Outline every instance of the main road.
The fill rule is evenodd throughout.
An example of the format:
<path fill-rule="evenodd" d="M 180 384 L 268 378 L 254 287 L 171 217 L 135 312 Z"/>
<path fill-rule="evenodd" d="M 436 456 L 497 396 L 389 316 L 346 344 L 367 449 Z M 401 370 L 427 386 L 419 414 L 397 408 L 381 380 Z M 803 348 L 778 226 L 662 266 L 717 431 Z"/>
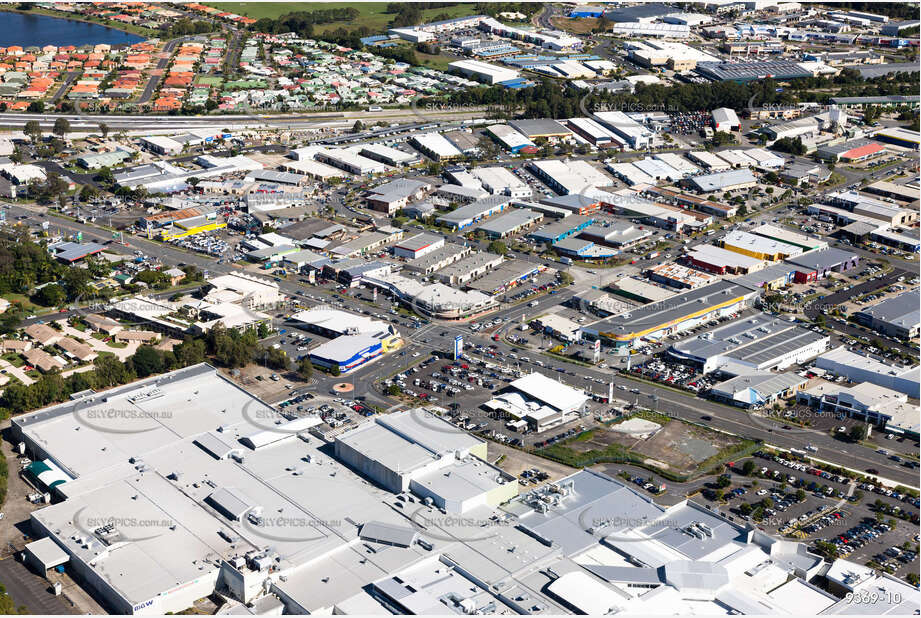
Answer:
<path fill-rule="evenodd" d="M 700 423 L 703 416 L 711 417 L 705 423 L 714 428 L 783 448 L 803 449 L 809 443 L 818 448 L 817 457 L 862 470 L 875 467 L 882 477 L 910 486 L 918 486 L 917 473 L 913 470 L 897 465 L 886 457 L 858 444 L 841 441 L 824 432 L 807 429 L 784 430 L 741 410 L 617 374 L 613 371 L 570 364 L 547 357 L 545 362 L 569 369 L 574 375 L 573 386 L 581 389 L 594 388 L 588 384 L 601 384 L 603 389 L 610 382 L 638 390 L 637 401 L 677 418 Z M 501 340 L 495 343 L 490 335 L 473 333 L 462 324 L 438 322 L 424 328 L 427 341 L 421 341 L 418 332 L 412 336 L 409 349 L 427 353 L 433 350 L 451 351 L 455 335 L 462 334 L 467 341 L 495 346 L 507 359 L 509 353 L 522 351 Z M 187 263 L 210 273 L 242 272 L 240 268 L 227 264 L 219 264 L 208 256 L 183 250 L 136 236 L 125 236 L 128 245 L 168 264 Z M 498 314 L 511 318 L 527 313 L 534 315 L 571 297 L 574 292 L 587 288 L 589 284 L 585 283 L 539 299 L 536 307 L 528 307 L 523 304 L 502 309 Z M 72 232 L 82 232 L 84 240 L 96 239 L 103 242 L 109 240 L 109 232 L 91 225 L 82 224 L 48 213 L 53 227 Z M 393 355 L 382 362 L 373 363 L 363 370 L 356 370 L 349 378 L 354 381 L 371 380 L 385 374 L 387 368 L 393 369 L 408 363 L 409 359 Z M 295 281 L 282 280 L 279 284 L 281 291 L 290 296 L 309 289 Z M 12 216 L 35 216 L 35 210 L 13 204 L 8 213 Z M 540 372 L 557 377 L 558 373 L 530 362 L 520 363 L 524 369 Z M 316 292 L 319 288 L 308 288 Z"/>

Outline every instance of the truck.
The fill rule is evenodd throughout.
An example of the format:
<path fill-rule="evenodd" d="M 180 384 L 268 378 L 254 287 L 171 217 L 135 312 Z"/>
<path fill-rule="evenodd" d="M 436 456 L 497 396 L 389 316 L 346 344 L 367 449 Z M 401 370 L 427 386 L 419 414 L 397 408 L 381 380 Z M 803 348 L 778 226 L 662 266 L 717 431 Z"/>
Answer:
<path fill-rule="evenodd" d="M 536 300 L 532 300 L 528 305 L 529 307 L 533 307 L 538 305 L 538 301 Z"/>
<path fill-rule="evenodd" d="M 648 260 L 654 259 L 660 256 L 660 252 L 658 251 L 654 251 L 647 255 L 646 259 L 650 259 Z"/>
<path fill-rule="evenodd" d="M 559 261 L 563 264 L 567 265 L 571 265 L 573 262 L 572 258 L 566 257 L 561 257 Z"/>

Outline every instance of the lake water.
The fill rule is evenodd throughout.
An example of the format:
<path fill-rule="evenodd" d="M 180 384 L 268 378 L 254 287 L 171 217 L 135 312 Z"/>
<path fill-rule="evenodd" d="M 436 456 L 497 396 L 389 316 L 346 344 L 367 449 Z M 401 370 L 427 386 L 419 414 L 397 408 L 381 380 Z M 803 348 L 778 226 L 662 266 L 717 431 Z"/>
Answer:
<path fill-rule="evenodd" d="M 101 44 L 119 45 L 132 44 L 144 40 L 142 37 L 96 24 L 68 20 L 45 16 L 6 12 L 0 12 L 0 48 L 18 44 L 22 47 L 52 45 L 60 46 L 71 45 L 77 46 Z"/>

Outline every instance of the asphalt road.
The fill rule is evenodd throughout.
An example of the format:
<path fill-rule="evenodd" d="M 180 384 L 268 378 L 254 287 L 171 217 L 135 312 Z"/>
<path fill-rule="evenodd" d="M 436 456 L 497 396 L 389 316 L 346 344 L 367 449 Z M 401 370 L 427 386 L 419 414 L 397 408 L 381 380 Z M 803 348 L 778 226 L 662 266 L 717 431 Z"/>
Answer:
<path fill-rule="evenodd" d="M 573 385 L 584 389 L 599 378 L 606 384 L 612 380 L 639 390 L 638 401 L 675 417 L 700 422 L 702 415 L 712 416 L 709 426 L 785 448 L 802 448 L 810 443 L 819 449 L 817 457 L 830 459 L 858 469 L 877 468 L 883 477 L 912 486 L 917 486 L 917 473 L 894 463 L 863 446 L 841 442 L 822 432 L 806 430 L 790 432 L 756 423 L 744 411 L 647 383 L 616 375 L 612 369 L 604 370 L 567 364 L 560 361 L 549 361 L 575 371 L 582 381 Z M 410 362 L 412 352 L 427 353 L 435 349 L 446 351 L 453 349 L 454 335 L 462 333 L 466 341 L 496 346 L 505 354 L 521 351 L 502 341 L 493 342 L 490 335 L 473 333 L 467 328 L 451 322 L 424 328 L 424 332 L 430 343 L 420 343 L 419 331 L 407 333 L 411 338 L 407 356 L 392 355 L 354 371 L 349 378 L 355 382 L 368 381 L 397 371 Z M 239 268 L 228 264 L 219 264 L 208 256 L 183 250 L 134 236 L 125 236 L 129 245 L 168 264 L 184 263 L 191 264 L 211 273 L 239 272 Z M 526 303 L 503 308 L 494 315 L 518 319 L 524 314 L 532 316 L 538 315 L 549 307 L 560 304 L 577 292 L 588 288 L 591 284 L 584 283 L 539 299 L 536 307 L 528 307 Z M 54 226 L 70 231 L 82 231 L 85 239 L 110 240 L 108 231 L 48 215 Z M 283 293 L 290 295 L 310 289 L 297 281 L 281 280 L 280 287 Z M 521 369 L 544 373 L 556 379 L 558 373 L 524 362 Z M 12 206 L 9 215 L 28 214 L 32 212 L 19 206 Z M 355 300 L 350 308 L 366 308 L 365 304 Z M 318 382 L 318 386 L 325 388 L 332 382 Z M 381 297 L 380 305 L 387 308 L 388 302 Z M 381 398 L 367 389 L 371 397 Z M 535 360 L 541 357 L 535 353 Z"/>
<path fill-rule="evenodd" d="M 828 317 L 828 312 L 833 308 L 853 298 L 872 293 L 877 290 L 885 288 L 898 282 L 899 277 L 905 276 L 910 277 L 912 273 L 899 269 L 894 269 L 877 281 L 870 280 L 815 300 L 804 307 L 804 313 L 809 319 L 814 320 L 821 314 L 826 315 L 826 324 L 832 327 L 836 331 L 858 337 L 867 336 L 882 340 L 889 346 L 910 354 L 917 354 L 918 350 L 911 346 L 907 346 L 883 334 L 873 332 L 854 324 L 838 319 Z"/>

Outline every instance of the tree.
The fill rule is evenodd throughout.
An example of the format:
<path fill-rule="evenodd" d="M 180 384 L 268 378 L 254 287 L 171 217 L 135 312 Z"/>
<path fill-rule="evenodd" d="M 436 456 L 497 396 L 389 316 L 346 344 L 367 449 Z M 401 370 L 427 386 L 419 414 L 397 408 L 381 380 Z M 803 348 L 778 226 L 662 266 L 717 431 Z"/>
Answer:
<path fill-rule="evenodd" d="M 338 365 L 333 365 L 330 369 L 329 373 L 334 377 L 338 377 L 341 373 L 340 369 Z"/>
<path fill-rule="evenodd" d="M 739 508 L 740 513 L 744 516 L 750 515 L 753 509 L 752 505 L 748 503 L 742 503 Z"/>
<path fill-rule="evenodd" d="M 36 120 L 29 120 L 25 125 L 23 130 L 24 134 L 30 138 L 33 144 L 41 141 L 42 131 L 40 123 Z"/>
<path fill-rule="evenodd" d="M 392 384 L 388 386 L 386 391 L 387 395 L 395 397 L 401 393 L 401 390 L 399 386 L 395 384 Z"/>
<path fill-rule="evenodd" d="M 862 441 L 866 439 L 868 434 L 868 428 L 867 424 L 863 423 L 859 423 L 852 426 L 848 434 L 849 439 L 854 442 L 858 442 Z"/>
<path fill-rule="evenodd" d="M 277 370 L 287 370 L 289 366 L 289 360 L 287 354 L 280 348 L 271 347 L 263 349 L 265 362 L 267 367 Z"/>
<path fill-rule="evenodd" d="M 71 127 L 69 122 L 66 118 L 60 117 L 56 119 L 56 120 L 53 126 L 53 133 L 58 136 L 63 137 L 70 131 Z"/>
<path fill-rule="evenodd" d="M 771 509 L 774 505 L 773 500 L 768 497 L 764 497 L 761 502 L 761 506 L 766 509 Z"/>
<path fill-rule="evenodd" d="M 746 460 L 742 467 L 742 473 L 747 476 L 749 476 L 753 473 L 755 469 L 755 463 L 751 460 Z"/>
<path fill-rule="evenodd" d="M 309 381 L 313 375 L 314 367 L 309 357 L 310 356 L 304 356 L 298 363 L 298 367 L 297 371 L 299 376 L 305 381 Z"/>
<path fill-rule="evenodd" d="M 66 294 L 63 288 L 57 284 L 50 284 L 38 289 L 31 299 L 34 303 L 48 307 L 55 307 L 63 303 L 66 298 Z"/>
<path fill-rule="evenodd" d="M 801 488 L 796 491 L 795 496 L 798 502 L 803 502 L 806 498 L 806 492 Z"/>
<path fill-rule="evenodd" d="M 99 125 L 99 130 L 103 138 L 104 139 L 108 139 L 107 138 L 109 131 L 109 127 L 105 122 L 101 122 Z"/>
<path fill-rule="evenodd" d="M 362 120 L 356 120 L 352 127 L 351 132 L 356 134 L 359 133 L 364 130 L 364 124 L 360 121 Z"/>
<path fill-rule="evenodd" d="M 497 240 L 495 240 L 490 243 L 488 247 L 488 251 L 503 256 L 507 254 L 508 250 L 506 244 Z"/>
<path fill-rule="evenodd" d="M 717 487 L 723 489 L 728 487 L 731 485 L 731 481 L 729 477 L 721 475 L 716 481 Z"/>
<path fill-rule="evenodd" d="M 165 368 L 163 358 L 158 350 L 148 345 L 141 345 L 131 358 L 134 368 L 139 378 L 142 378 L 163 372 Z"/>

